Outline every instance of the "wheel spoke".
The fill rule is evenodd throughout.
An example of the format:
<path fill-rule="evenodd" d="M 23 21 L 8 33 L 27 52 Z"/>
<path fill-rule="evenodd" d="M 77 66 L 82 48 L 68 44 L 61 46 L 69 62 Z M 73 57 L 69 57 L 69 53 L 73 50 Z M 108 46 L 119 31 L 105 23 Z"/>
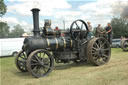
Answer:
<path fill-rule="evenodd" d="M 32 69 L 33 73 L 34 71 L 35 69 L 36 71 L 37 66 L 36 64 Z"/>
<path fill-rule="evenodd" d="M 43 59 L 45 55 L 45 54 L 44 52 L 43 55 Z"/>
<path fill-rule="evenodd" d="M 101 49 L 105 44 L 106 43 L 105 41 L 102 45 L 101 43 Z"/>
<path fill-rule="evenodd" d="M 24 60 L 27 60 L 22 56 L 18 57 L 21 58 Z"/>
<path fill-rule="evenodd" d="M 78 25 L 76 21 L 75 23 L 78 29 L 79 28 L 80 29 L 79 25 Z"/>
<path fill-rule="evenodd" d="M 102 57 L 103 61 L 107 61 L 105 60 L 109 58 L 107 57 Z"/>
<path fill-rule="evenodd" d="M 104 58 L 105 57 L 108 58 L 108 56 L 104 54 L 102 54 Z"/>
<path fill-rule="evenodd" d="M 80 34 L 80 32 L 79 32 L 75 39 L 78 39 Z"/>
<path fill-rule="evenodd" d="M 98 58 L 99 57 L 94 56 L 96 57 L 93 57 L 96 62 Z"/>
<path fill-rule="evenodd" d="M 96 50 L 95 52 L 91 53 L 93 54 L 97 54 Z"/>
<path fill-rule="evenodd" d="M 96 51 L 98 50 L 98 49 L 94 47 L 91 48 Z"/>
<path fill-rule="evenodd" d="M 99 62 L 99 57 L 96 57 L 94 58 L 95 62 Z"/>
<path fill-rule="evenodd" d="M 40 60 L 36 54 L 35 57 L 40 63 Z"/>
<path fill-rule="evenodd" d="M 97 47 L 98 49 L 99 47 L 97 43 L 96 42 L 95 44 Z"/>
<path fill-rule="evenodd" d="M 101 60 L 100 62 L 101 58 L 99 58 L 97 59 L 98 63 L 101 62 Z"/>
<path fill-rule="evenodd" d="M 44 67 L 49 69 L 50 67 L 46 65 L 43 65 Z"/>
<path fill-rule="evenodd" d="M 18 62 L 26 62 L 28 60 L 18 60 Z"/>
<path fill-rule="evenodd" d="M 38 73 L 40 69 L 41 68 L 37 66 L 37 69 L 36 67 L 35 73 Z"/>
<path fill-rule="evenodd" d="M 36 60 L 32 59 L 33 62 L 39 62 Z"/>
<path fill-rule="evenodd" d="M 41 52 L 40 53 L 40 57 L 42 57 Z"/>
<path fill-rule="evenodd" d="M 50 63 L 49 59 L 47 58 L 43 58 L 43 62 L 47 64 Z"/>
<path fill-rule="evenodd" d="M 44 62 L 45 65 L 47 65 L 51 62 L 49 60 L 48 62 Z"/>
<path fill-rule="evenodd" d="M 83 27 L 83 22 L 81 25 L 81 30 Z"/>
<path fill-rule="evenodd" d="M 111 49 L 107 48 L 105 48 L 101 50 L 105 51 L 109 51 Z"/>
<path fill-rule="evenodd" d="M 105 63 L 102 57 L 101 59 L 100 57 L 99 62 L 100 63 Z"/>
<path fill-rule="evenodd" d="M 38 65 L 38 63 L 32 63 L 31 66 L 34 65 Z"/>
<path fill-rule="evenodd" d="M 97 40 L 97 43 L 99 47 L 101 47 L 101 43 L 100 40 Z"/>
<path fill-rule="evenodd" d="M 23 55 L 26 60 L 27 58 L 24 52 L 23 51 Z"/>
<path fill-rule="evenodd" d="M 45 68 L 43 66 L 42 68 L 45 73 L 47 72 Z"/>

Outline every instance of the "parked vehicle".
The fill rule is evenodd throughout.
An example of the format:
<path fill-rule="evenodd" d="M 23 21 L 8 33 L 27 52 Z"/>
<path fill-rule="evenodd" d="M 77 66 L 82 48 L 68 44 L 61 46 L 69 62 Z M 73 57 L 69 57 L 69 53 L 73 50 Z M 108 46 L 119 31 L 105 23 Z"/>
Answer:
<path fill-rule="evenodd" d="M 3 38 L 5 39 L 0 39 L 0 57 L 7 56 L 16 56 L 19 51 L 21 50 L 23 43 L 24 38 Z"/>
<path fill-rule="evenodd" d="M 112 46 L 110 47 L 116 48 L 120 48 L 121 46 L 121 39 L 113 39 L 112 42 Z"/>

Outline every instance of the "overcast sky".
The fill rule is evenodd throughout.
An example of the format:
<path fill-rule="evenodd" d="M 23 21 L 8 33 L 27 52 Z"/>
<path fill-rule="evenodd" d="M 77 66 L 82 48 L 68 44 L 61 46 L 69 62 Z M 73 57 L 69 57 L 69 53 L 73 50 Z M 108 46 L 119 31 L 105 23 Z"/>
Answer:
<path fill-rule="evenodd" d="M 29 30 L 33 27 L 32 22 L 33 24 L 32 18 L 32 14 L 30 10 L 35 7 L 40 9 L 40 27 L 43 27 L 44 19 L 51 19 L 52 21 L 52 27 L 55 28 L 55 26 L 59 26 L 59 28 L 63 28 L 63 21 L 65 21 L 66 27 L 67 28 L 69 28 L 71 23 L 75 20 L 77 19 L 81 19 L 85 21 L 85 22 L 89 21 L 92 23 L 93 27 L 100 23 L 101 24 L 104 26 L 114 17 L 119 15 L 120 13 L 120 11 L 119 10 L 113 11 L 113 7 L 114 9 L 118 3 L 119 4 L 126 4 L 128 1 L 128 0 L 4 0 L 6 5 L 7 5 L 7 9 L 8 9 L 6 14 L 1 18 L 0 19 L 4 21 L 7 21 L 8 23 L 11 27 L 11 30 L 14 25 L 19 24 L 26 30 L 28 31 Z M 117 9 L 119 9 L 119 7 L 115 8 Z"/>

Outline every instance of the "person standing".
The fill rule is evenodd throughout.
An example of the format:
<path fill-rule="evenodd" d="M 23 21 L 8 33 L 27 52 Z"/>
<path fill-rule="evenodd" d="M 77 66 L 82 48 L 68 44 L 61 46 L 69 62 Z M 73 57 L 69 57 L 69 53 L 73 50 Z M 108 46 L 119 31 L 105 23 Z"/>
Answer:
<path fill-rule="evenodd" d="M 108 39 L 109 43 L 112 44 L 112 27 L 110 23 L 108 23 L 106 28 L 105 29 Z"/>
<path fill-rule="evenodd" d="M 103 37 L 103 31 L 104 31 L 102 27 L 101 28 L 101 24 L 98 24 L 97 28 L 96 29 L 96 37 Z"/>
<path fill-rule="evenodd" d="M 89 32 L 88 35 L 88 39 L 90 39 L 92 35 L 92 29 L 91 22 L 87 22 Z"/>

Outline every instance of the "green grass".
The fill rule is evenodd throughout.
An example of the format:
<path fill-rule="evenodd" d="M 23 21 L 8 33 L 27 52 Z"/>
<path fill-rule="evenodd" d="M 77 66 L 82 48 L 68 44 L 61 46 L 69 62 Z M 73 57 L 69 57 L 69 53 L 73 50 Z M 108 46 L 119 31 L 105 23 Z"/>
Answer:
<path fill-rule="evenodd" d="M 55 69 L 51 72 L 49 76 L 41 78 L 35 78 L 30 74 L 26 72 L 27 73 L 20 72 L 16 67 L 14 62 L 15 58 L 14 57 L 0 58 L 0 75 L 1 85 L 128 85 L 128 52 L 124 52 L 120 49 L 115 49 L 117 48 L 113 49 L 112 48 L 112 53 L 111 60 L 106 64 L 102 66 L 94 66 L 88 63 L 82 64 L 73 64 L 75 63 L 67 64 L 59 64 L 55 65 Z"/>

